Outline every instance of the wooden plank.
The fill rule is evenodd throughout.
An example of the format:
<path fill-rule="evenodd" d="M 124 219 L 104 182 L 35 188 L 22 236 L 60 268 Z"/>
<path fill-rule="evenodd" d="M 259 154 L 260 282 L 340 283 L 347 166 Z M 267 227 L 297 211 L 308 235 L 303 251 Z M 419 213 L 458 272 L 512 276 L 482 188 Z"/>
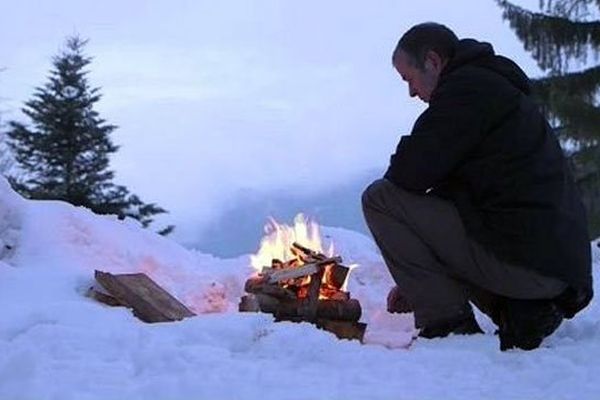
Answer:
<path fill-rule="evenodd" d="M 283 281 L 297 278 L 314 274 L 314 273 L 319 272 L 319 268 L 324 265 L 340 262 L 342 258 L 338 257 L 333 257 L 331 258 L 327 258 L 314 263 L 310 263 L 299 267 L 291 267 L 279 269 L 272 272 L 268 272 L 264 275 L 268 278 L 268 283 L 275 283 Z"/>
<path fill-rule="evenodd" d="M 123 306 L 128 306 L 114 297 L 95 287 L 90 287 L 85 295 L 97 301 L 112 307 Z"/>
<path fill-rule="evenodd" d="M 277 283 L 283 281 L 289 280 L 314 274 L 319 270 L 319 266 L 316 264 L 307 264 L 300 267 L 294 267 L 284 268 L 267 274 L 269 284 L 270 283 Z"/>
<path fill-rule="evenodd" d="M 95 273 L 95 278 L 110 294 L 121 302 L 126 304 L 133 309 L 133 313 L 140 319 L 146 322 L 162 322 L 175 321 L 196 315 L 190 311 L 190 310 L 143 273 L 113 275 L 113 274 L 96 270 Z"/>

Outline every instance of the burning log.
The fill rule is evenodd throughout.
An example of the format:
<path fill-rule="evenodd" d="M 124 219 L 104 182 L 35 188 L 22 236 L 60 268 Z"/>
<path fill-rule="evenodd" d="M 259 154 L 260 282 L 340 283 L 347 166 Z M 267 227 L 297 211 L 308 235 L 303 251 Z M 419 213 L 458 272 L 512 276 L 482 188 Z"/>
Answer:
<path fill-rule="evenodd" d="M 350 268 L 344 266 L 339 264 L 333 264 L 328 269 L 328 281 L 330 284 L 338 289 L 342 288 L 346 280 L 350 270 Z"/>
<path fill-rule="evenodd" d="M 349 268 L 342 265 L 341 256 L 330 257 L 294 242 L 290 249 L 295 258 L 284 262 L 278 259 L 272 259 L 270 267 L 263 267 L 259 275 L 248 279 L 244 287 L 248 295 L 242 297 L 239 307 L 239 311 L 260 311 L 273 314 L 277 321 L 310 322 L 322 329 L 332 332 L 339 338 L 362 340 L 367 326 L 359 321 L 362 311 L 358 300 L 350 298 L 350 294 L 342 289 L 349 273 Z"/>
<path fill-rule="evenodd" d="M 350 295 L 348 292 L 340 291 L 335 291 L 329 295 L 328 299 L 331 300 L 347 301 L 350 299 Z"/>
<path fill-rule="evenodd" d="M 260 307 L 260 311 L 271 314 L 275 314 L 282 303 L 282 301 L 272 296 L 265 294 L 255 294 Z"/>
<path fill-rule="evenodd" d="M 293 242 L 291 248 L 292 252 L 296 254 L 300 253 L 306 258 L 312 259 L 317 261 L 321 261 L 325 259 L 326 257 L 324 254 L 316 252 L 304 246 L 303 246 L 297 242 Z"/>
<path fill-rule="evenodd" d="M 262 312 L 266 313 L 275 314 L 277 310 L 281 303 L 281 300 L 269 295 L 259 293 L 255 294 L 251 294 L 247 295 L 241 297 L 240 302 L 238 306 L 240 312 Z"/>
<path fill-rule="evenodd" d="M 297 268 L 301 266 L 299 260 L 295 259 L 284 262 L 277 259 L 273 259 L 270 266 L 263 266 L 261 274 L 265 275 L 269 275 L 277 271 L 282 270 L 286 270 L 294 268 Z"/>
<path fill-rule="evenodd" d="M 315 324 L 319 328 L 335 334 L 339 339 L 354 339 L 362 342 L 366 328 L 366 324 L 357 321 L 360 319 L 361 313 L 360 303 L 356 300 L 352 299 L 348 301 L 320 300 L 319 302 Z M 273 297 L 265 295 L 251 295 L 242 296 L 241 300 L 239 310 L 245 312 L 262 312 L 274 314 L 277 320 L 282 321 L 286 321 L 301 322 L 306 320 L 302 314 L 305 308 L 298 301 L 291 303 L 282 303 Z"/>
<path fill-rule="evenodd" d="M 269 283 L 266 278 L 260 277 L 254 277 L 247 280 L 245 284 L 245 291 L 249 293 L 256 294 L 266 294 L 282 300 L 293 300 L 297 298 L 296 294 L 292 291 L 288 289 L 278 285 L 274 285 Z"/>
<path fill-rule="evenodd" d="M 315 321 L 318 313 L 318 308 L 321 303 L 319 299 L 321 286 L 323 277 L 324 271 L 323 267 L 319 267 L 317 272 L 311 275 L 310 285 L 309 286 L 307 298 L 306 317 L 308 321 L 313 322 Z"/>
<path fill-rule="evenodd" d="M 248 294 L 250 295 L 245 295 L 240 298 L 240 302 L 238 305 L 238 310 L 241 312 L 259 312 L 261 311 L 259 302 L 256 295 L 252 294 Z"/>
<path fill-rule="evenodd" d="M 316 303 L 316 307 L 313 312 L 314 306 L 305 300 L 291 302 L 280 302 L 274 314 L 277 320 L 286 320 L 290 319 L 314 322 L 318 319 L 324 319 L 346 321 L 355 322 L 359 320 L 362 313 L 360 303 L 355 299 L 351 299 L 347 301 L 329 300 L 320 300 Z"/>
<path fill-rule="evenodd" d="M 322 264 L 327 264 L 329 277 L 328 283 L 340 290 L 347 278 L 349 272 L 349 268 L 341 265 L 342 261 L 340 257 L 335 257 L 335 262 L 329 263 L 327 257 L 323 254 L 314 251 L 296 242 L 292 243 L 292 251 L 296 254 L 301 254 L 301 257 L 310 263 L 315 262 L 319 262 Z"/>
<path fill-rule="evenodd" d="M 362 314 L 362 309 L 359 301 L 355 299 L 351 299 L 347 300 L 323 300 L 319 301 L 317 316 L 322 319 L 336 320 L 353 321 L 355 322 L 359 320 Z"/>
<path fill-rule="evenodd" d="M 341 257 L 333 257 L 321 260 L 298 267 L 288 267 L 277 270 L 273 269 L 265 271 L 264 268 L 262 274 L 267 278 L 269 283 L 276 283 L 297 278 L 314 274 L 319 272 L 323 266 L 336 263 L 341 262 Z"/>

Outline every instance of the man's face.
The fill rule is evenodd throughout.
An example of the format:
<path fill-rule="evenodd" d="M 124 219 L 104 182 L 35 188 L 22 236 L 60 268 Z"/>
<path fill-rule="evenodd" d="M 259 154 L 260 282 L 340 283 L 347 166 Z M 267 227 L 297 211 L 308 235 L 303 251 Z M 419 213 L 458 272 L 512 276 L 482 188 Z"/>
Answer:
<path fill-rule="evenodd" d="M 429 102 L 432 92 L 436 87 L 444 64 L 436 53 L 430 52 L 426 57 L 423 70 L 419 68 L 412 62 L 412 58 L 403 51 L 401 51 L 395 60 L 394 66 L 401 76 L 403 80 L 407 82 L 409 89 L 409 94 L 411 97 L 418 96 L 424 102 Z"/>

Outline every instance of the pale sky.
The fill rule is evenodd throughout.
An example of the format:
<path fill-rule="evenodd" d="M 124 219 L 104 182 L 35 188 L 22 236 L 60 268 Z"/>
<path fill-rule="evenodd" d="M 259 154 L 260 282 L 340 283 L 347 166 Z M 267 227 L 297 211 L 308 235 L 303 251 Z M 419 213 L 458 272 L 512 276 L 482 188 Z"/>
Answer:
<path fill-rule="evenodd" d="M 241 189 L 318 191 L 346 180 L 368 169 L 385 167 L 401 135 L 409 133 L 412 123 L 425 106 L 408 96 L 407 89 L 391 67 L 390 55 L 401 34 L 417 22 L 434 21 L 448 25 L 461 37 L 472 37 L 492 43 L 497 52 L 513 58 L 531 76 L 541 73 L 508 26 L 494 0 L 347 1 L 160 1 L 2 0 L 0 20 L 0 68 L 0 95 L 5 118 L 23 118 L 18 110 L 36 86 L 44 85 L 51 61 L 68 36 L 76 33 L 90 40 L 86 53 L 94 58 L 89 75 L 91 86 L 99 86 L 104 96 L 98 106 L 102 118 L 120 127 L 111 136 L 121 148 L 110 164 L 117 173 L 116 182 L 125 185 L 147 202 L 156 202 L 171 212 L 167 219 L 178 225 L 177 237 L 194 235 L 199 226 L 216 218 Z M 538 0 L 526 0 L 517 3 L 537 7 Z"/>

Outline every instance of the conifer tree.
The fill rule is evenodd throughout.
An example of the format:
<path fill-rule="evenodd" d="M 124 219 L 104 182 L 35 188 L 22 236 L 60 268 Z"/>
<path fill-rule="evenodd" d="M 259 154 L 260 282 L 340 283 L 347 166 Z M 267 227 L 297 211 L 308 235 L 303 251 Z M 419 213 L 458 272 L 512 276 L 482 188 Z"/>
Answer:
<path fill-rule="evenodd" d="M 597 59 L 600 54 L 600 0 L 541 0 L 538 12 L 527 10 L 505 0 L 496 0 L 503 10 L 503 15 L 524 45 L 525 49 L 530 52 L 546 76 L 533 80 L 533 90 L 542 110 L 553 125 L 566 153 L 570 158 L 590 219 L 590 230 L 594 236 L 600 234 L 600 105 L 598 101 L 598 93 L 600 89 L 600 64 Z"/>
<path fill-rule="evenodd" d="M 26 197 L 34 199 L 50 199 L 66 201 L 74 205 L 86 207 L 98 214 L 117 214 L 120 218 L 129 217 L 138 219 L 145 228 L 152 222 L 154 215 L 167 212 L 154 204 L 145 204 L 125 187 L 113 183 L 114 173 L 109 167 L 109 155 L 119 150 L 109 136 L 116 128 L 100 117 L 94 107 L 101 97 L 99 89 L 90 87 L 87 77 L 87 67 L 92 60 L 82 52 L 87 42 L 75 36 L 67 39 L 65 48 L 54 58 L 48 82 L 36 89 L 32 99 L 26 102 L 22 111 L 32 121 L 30 126 L 14 121 L 9 122 L 8 142 L 21 173 L 8 178 L 14 188 Z M 170 225 L 159 233 L 166 234 L 174 229 Z"/>

